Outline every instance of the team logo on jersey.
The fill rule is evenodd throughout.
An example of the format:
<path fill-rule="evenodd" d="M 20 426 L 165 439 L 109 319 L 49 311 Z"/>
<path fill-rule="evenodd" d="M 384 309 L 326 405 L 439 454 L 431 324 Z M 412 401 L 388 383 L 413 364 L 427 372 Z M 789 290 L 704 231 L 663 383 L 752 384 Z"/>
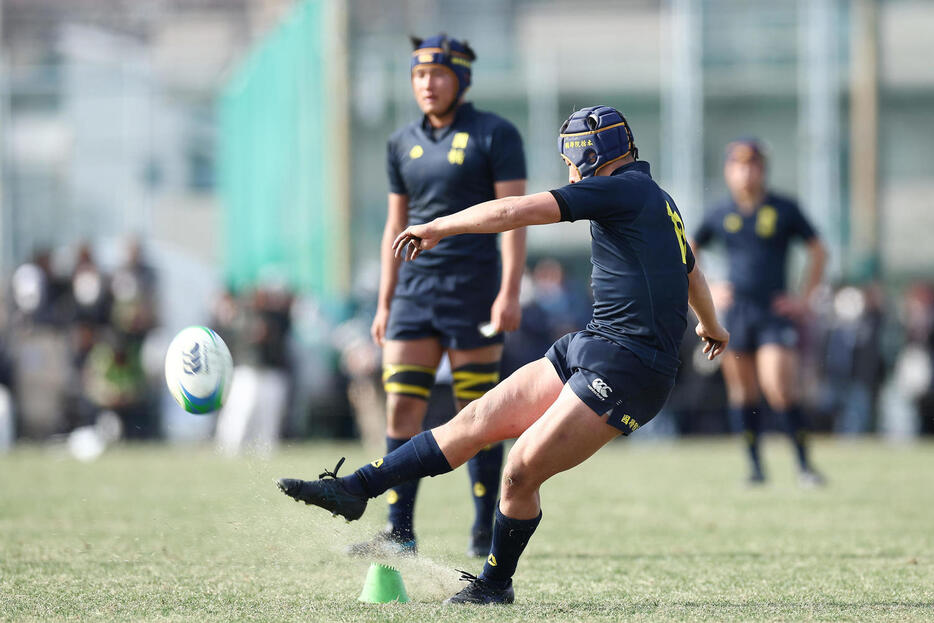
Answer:
<path fill-rule="evenodd" d="M 729 213 L 724 219 L 723 226 L 726 231 L 730 233 L 736 233 L 742 229 L 743 221 L 739 215 L 735 213 Z"/>
<path fill-rule="evenodd" d="M 425 153 L 421 145 L 414 145 L 410 150 L 409 155 L 410 159 L 414 160 L 419 158 Z"/>
<path fill-rule="evenodd" d="M 613 391 L 603 379 L 595 378 L 588 387 L 592 392 L 603 400 L 607 399 L 609 394 Z"/>
<path fill-rule="evenodd" d="M 491 552 L 488 557 L 487 562 L 490 566 L 495 567 L 497 566 L 497 562 L 495 557 Z"/>
<path fill-rule="evenodd" d="M 371 466 L 378 469 L 383 463 L 383 458 L 380 458 L 375 460 L 370 463 Z"/>
<path fill-rule="evenodd" d="M 450 151 L 448 153 L 448 160 L 451 164 L 462 165 L 465 158 L 464 150 L 466 149 L 469 139 L 469 133 L 465 132 L 458 132 L 453 135 Z"/>
<path fill-rule="evenodd" d="M 775 232 L 777 220 L 777 211 L 772 206 L 764 205 L 758 210 L 755 228 L 756 233 L 759 237 L 766 238 L 771 237 Z"/>

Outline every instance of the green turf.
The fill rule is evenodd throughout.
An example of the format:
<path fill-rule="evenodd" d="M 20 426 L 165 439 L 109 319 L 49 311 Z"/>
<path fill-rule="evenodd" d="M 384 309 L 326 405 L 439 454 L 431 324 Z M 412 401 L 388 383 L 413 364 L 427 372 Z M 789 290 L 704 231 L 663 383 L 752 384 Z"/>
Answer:
<path fill-rule="evenodd" d="M 480 564 L 463 556 L 472 509 L 463 471 L 425 482 L 416 517 L 422 558 L 399 565 L 413 603 L 370 605 L 357 603 L 368 562 L 343 558 L 342 546 L 369 535 L 384 519 L 384 503 L 376 501 L 362 521 L 348 524 L 324 512 L 290 502 L 272 484 L 276 476 L 315 476 L 345 453 L 351 466 L 369 458 L 355 445 L 311 444 L 291 447 L 271 459 L 222 459 L 205 448 L 119 447 L 92 464 L 80 464 L 49 448 L 25 447 L 0 458 L 0 620 L 59 620 L 458 621 L 847 620 L 934 621 L 934 445 L 893 446 L 875 442 L 820 442 L 814 454 L 832 482 L 824 491 L 801 490 L 795 485 L 789 448 L 777 437 L 764 447 L 772 484 L 754 491 L 742 488 L 743 457 L 733 441 L 670 444 L 615 443 L 572 472 L 558 476 L 543 489 L 544 519 L 520 564 L 516 582 L 517 603 L 509 608 L 443 607 L 438 602 L 460 587 L 454 567 L 479 572 Z"/>

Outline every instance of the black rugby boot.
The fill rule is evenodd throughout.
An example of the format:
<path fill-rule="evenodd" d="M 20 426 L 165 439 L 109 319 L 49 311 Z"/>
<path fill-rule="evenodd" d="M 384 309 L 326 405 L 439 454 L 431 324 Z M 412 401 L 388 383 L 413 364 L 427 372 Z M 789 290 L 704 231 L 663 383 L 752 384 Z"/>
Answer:
<path fill-rule="evenodd" d="M 514 600 L 514 592 L 511 579 L 505 588 L 497 588 L 483 579 L 466 572 L 459 570 L 462 574 L 460 579 L 469 582 L 467 586 L 453 596 L 442 602 L 446 604 L 474 604 L 479 605 L 502 604 L 512 604 Z"/>
<path fill-rule="evenodd" d="M 339 515 L 350 521 L 359 519 L 365 511 L 368 501 L 365 497 L 351 493 L 337 477 L 337 472 L 345 459 L 341 458 L 333 471 L 326 471 L 319 475 L 319 480 L 307 481 L 298 479 L 284 478 L 278 479 L 276 483 L 279 489 L 288 496 L 307 505 L 319 506 L 335 515 Z"/>

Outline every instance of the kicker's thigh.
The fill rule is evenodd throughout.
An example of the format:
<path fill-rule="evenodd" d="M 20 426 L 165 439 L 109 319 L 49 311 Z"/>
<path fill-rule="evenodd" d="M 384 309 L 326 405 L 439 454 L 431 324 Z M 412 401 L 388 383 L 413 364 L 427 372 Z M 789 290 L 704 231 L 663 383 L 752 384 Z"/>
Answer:
<path fill-rule="evenodd" d="M 620 435 L 622 431 L 608 423 L 609 414 L 598 416 L 591 407 L 585 404 L 569 386 L 565 386 L 556 400 L 537 421 L 532 424 L 518 439 L 508 455 L 503 483 L 508 487 L 535 488 L 550 477 L 575 466 L 584 461 L 611 440 Z"/>
<path fill-rule="evenodd" d="M 543 358 L 522 367 L 480 398 L 472 402 L 448 423 L 432 430 L 433 434 L 452 467 L 463 463 L 486 445 L 507 439 L 516 438 L 538 420 L 560 394 L 563 385 L 552 364 Z"/>

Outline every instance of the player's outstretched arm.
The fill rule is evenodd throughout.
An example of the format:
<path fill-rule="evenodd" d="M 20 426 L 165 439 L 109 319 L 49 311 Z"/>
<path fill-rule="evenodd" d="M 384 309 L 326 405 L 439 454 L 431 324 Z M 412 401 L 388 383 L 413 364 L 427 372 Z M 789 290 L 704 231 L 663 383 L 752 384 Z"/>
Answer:
<path fill-rule="evenodd" d="M 409 227 L 397 236 L 393 244 L 393 248 L 396 258 L 404 255 L 407 260 L 413 260 L 423 251 L 433 248 L 441 239 L 453 235 L 468 233 L 496 233 L 508 231 L 520 227 L 559 222 L 561 217 L 560 209 L 553 195 L 547 191 L 518 197 L 506 197 L 478 204 L 456 213 L 436 219 L 428 223 Z"/>
<path fill-rule="evenodd" d="M 696 330 L 697 335 L 706 343 L 704 350 L 708 355 L 708 359 L 713 359 L 724 351 L 729 341 L 729 334 L 720 324 L 716 316 L 716 311 L 709 288 L 704 275 L 699 266 L 695 265 L 694 269 L 689 274 L 689 304 L 699 320 Z"/>

